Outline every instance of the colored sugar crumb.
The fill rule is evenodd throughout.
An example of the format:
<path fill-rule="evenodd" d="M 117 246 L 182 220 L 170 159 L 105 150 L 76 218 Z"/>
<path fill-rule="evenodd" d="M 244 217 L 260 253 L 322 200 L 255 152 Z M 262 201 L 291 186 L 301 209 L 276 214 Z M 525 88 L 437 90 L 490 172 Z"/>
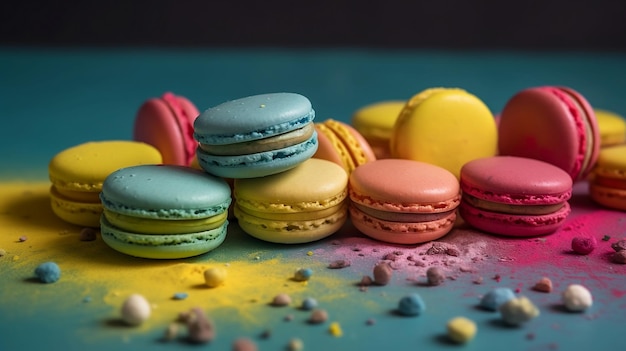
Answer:
<path fill-rule="evenodd" d="M 593 299 L 591 294 L 589 290 L 585 287 L 579 284 L 570 284 L 565 290 L 562 295 L 562 300 L 564 305 L 569 311 L 576 312 L 581 312 L 586 310 L 591 307 L 593 303 Z"/>
<path fill-rule="evenodd" d="M 387 285 L 390 281 L 393 273 L 392 269 L 389 264 L 384 262 L 376 265 L 373 270 L 374 282 L 378 285 Z"/>
<path fill-rule="evenodd" d="M 626 264 L 626 250 L 623 250 L 615 252 L 610 256 L 611 261 L 614 263 L 622 264 Z"/>
<path fill-rule="evenodd" d="M 595 237 L 574 237 L 571 243 L 571 247 L 574 252 L 581 255 L 587 255 L 591 253 L 597 246 L 597 241 Z"/>
<path fill-rule="evenodd" d="M 490 291 L 482 297 L 480 301 L 479 306 L 486 310 L 493 311 L 497 311 L 501 305 L 514 298 L 515 298 L 515 293 L 509 288 L 502 287 L 500 288 L 496 288 Z"/>
<path fill-rule="evenodd" d="M 302 340 L 297 338 L 294 338 L 290 340 L 287 346 L 287 349 L 290 351 L 298 351 L 303 350 L 304 346 L 304 344 Z"/>
<path fill-rule="evenodd" d="M 543 277 L 536 283 L 535 283 L 532 289 L 536 291 L 548 293 L 552 291 L 553 287 L 552 281 L 548 278 L 547 277 Z"/>
<path fill-rule="evenodd" d="M 180 293 L 175 293 L 172 298 L 175 300 L 183 300 L 187 298 L 188 296 L 188 294 L 183 292 L 178 292 Z"/>
<path fill-rule="evenodd" d="M 329 327 L 329 333 L 334 336 L 337 337 L 341 337 L 343 334 L 343 332 L 339 323 L 337 322 L 332 322 Z"/>
<path fill-rule="evenodd" d="M 83 241 L 92 241 L 96 240 L 97 236 L 97 234 L 96 230 L 92 228 L 87 227 L 82 229 L 79 235 L 80 240 Z"/>
<path fill-rule="evenodd" d="M 444 282 L 446 277 L 445 276 L 444 272 L 438 267 L 430 267 L 427 271 L 426 273 L 428 282 L 429 285 L 434 286 L 440 285 Z"/>
<path fill-rule="evenodd" d="M 310 323 L 314 324 L 318 324 L 326 322 L 328 318 L 328 314 L 326 310 L 320 309 L 315 309 L 311 314 L 308 320 Z"/>
<path fill-rule="evenodd" d="M 28 237 L 26 236 L 20 236 L 18 239 L 19 242 L 24 242 L 28 240 Z"/>
<path fill-rule="evenodd" d="M 46 262 L 39 265 L 35 270 L 35 274 L 40 281 L 44 283 L 54 283 L 60 279 L 61 271 L 59 267 L 56 263 L 52 262 Z"/>
<path fill-rule="evenodd" d="M 511 299 L 500 306 L 499 310 L 503 321 L 507 324 L 513 326 L 518 326 L 535 318 L 540 315 L 539 309 L 525 296 L 515 298 Z"/>
<path fill-rule="evenodd" d="M 408 295 L 401 298 L 398 304 L 398 312 L 403 315 L 408 316 L 417 316 L 421 314 L 425 311 L 425 304 L 420 295 L 415 293 Z"/>
<path fill-rule="evenodd" d="M 251 340 L 247 338 L 237 338 L 233 343 L 232 351 L 257 351 L 258 349 L 257 345 Z"/>
<path fill-rule="evenodd" d="M 125 300 L 121 308 L 121 312 L 122 320 L 129 325 L 133 326 L 142 324 L 144 322 L 150 317 L 151 313 L 151 307 L 147 300 L 142 295 L 138 294 L 132 294 Z"/>
<path fill-rule="evenodd" d="M 288 294 L 282 293 L 275 296 L 272 301 L 272 305 L 275 306 L 286 306 L 292 303 L 291 297 Z"/>
<path fill-rule="evenodd" d="M 211 288 L 215 288 L 223 284 L 226 279 L 227 273 L 225 269 L 217 267 L 213 267 L 204 271 L 204 277 L 206 285 Z"/>
<path fill-rule="evenodd" d="M 308 268 L 298 268 L 294 274 L 294 280 L 299 281 L 308 281 L 313 274 L 313 273 L 312 269 Z"/>
<path fill-rule="evenodd" d="M 0 249 L 0 257 L 2 257 L 6 255 L 7 254 L 6 250 L 2 249 Z"/>
<path fill-rule="evenodd" d="M 316 299 L 308 297 L 309 298 L 305 298 L 302 302 L 301 307 L 302 310 L 311 310 L 317 307 L 318 305 L 318 303 Z"/>
<path fill-rule="evenodd" d="M 471 320 L 467 318 L 463 317 L 456 317 L 447 322 L 447 327 L 448 337 L 453 341 L 457 343 L 465 343 L 473 339 L 477 331 L 477 327 L 475 323 Z"/>

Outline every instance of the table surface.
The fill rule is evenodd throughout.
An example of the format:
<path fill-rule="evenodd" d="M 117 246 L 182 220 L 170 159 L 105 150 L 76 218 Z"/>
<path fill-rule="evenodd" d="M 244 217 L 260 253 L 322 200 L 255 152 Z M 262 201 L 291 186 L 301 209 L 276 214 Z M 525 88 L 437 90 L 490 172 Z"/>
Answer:
<path fill-rule="evenodd" d="M 437 52 L 425 51 L 235 49 L 229 50 L 23 49 L 0 47 L 0 115 L 5 126 L 0 129 L 0 248 L 7 253 L 0 258 L 0 350 L 48 348 L 70 350 L 173 349 L 190 347 L 183 341 L 162 342 L 164 328 L 181 312 L 198 305 L 215 321 L 218 337 L 205 348 L 226 351 L 237 337 L 252 338 L 262 350 L 285 350 L 290 338 L 301 338 L 307 350 L 444 349 L 455 347 L 445 338 L 445 322 L 458 314 L 475 320 L 480 331 L 464 350 L 534 350 L 611 349 L 626 320 L 626 266 L 609 263 L 610 242 L 626 237 L 626 213 L 600 208 L 589 200 L 585 182 L 577 184 L 571 203 L 573 211 L 560 231 L 542 238 L 504 238 L 487 235 L 460 225 L 436 244 L 457 247 L 459 255 L 434 254 L 431 243 L 415 246 L 396 246 L 375 242 L 358 233 L 349 223 L 329 239 L 303 245 L 276 245 L 252 239 L 231 222 L 226 242 L 214 252 L 187 260 L 153 261 L 124 256 L 109 249 L 102 241 L 84 242 L 77 239 L 81 229 L 55 218 L 48 205 L 47 162 L 60 150 L 90 140 L 130 139 L 135 114 L 142 101 L 169 91 L 189 97 L 201 110 L 231 99 L 261 93 L 284 91 L 301 93 L 311 99 L 319 120 L 331 118 L 349 122 L 353 111 L 367 104 L 388 99 L 407 99 L 428 86 L 461 87 L 481 98 L 496 114 L 517 90 L 538 85 L 566 85 L 583 93 L 593 106 L 626 114 L 626 83 L 620 74 L 626 66 L 626 53 Z M 528 297 L 541 309 L 541 316 L 518 328 L 505 327 L 497 314 L 476 308 L 481 295 L 499 286 L 511 288 Z M 144 294 L 153 305 L 153 316 L 146 324 L 133 329 L 119 323 L 119 307 L 125 296 L 135 292 Z M 594 307 L 583 313 L 566 313 L 560 304 L 560 292 L 572 282 L 587 285 L 594 295 Z M 363 275 L 371 275 L 373 265 L 385 257 L 395 259 L 393 280 L 389 285 L 359 289 L 358 283 Z M 425 313 L 417 317 L 400 317 L 395 311 L 399 299 L 409 293 L 419 293 L 428 305 Z M 42 285 L 33 279 L 34 267 L 47 260 L 57 261 L 64 271 L 60 282 Z M 306 322 L 310 312 L 299 310 L 296 305 L 306 296 L 314 297 L 329 314 L 329 322 L 314 326 Z M 225 286 L 214 289 L 203 288 L 201 271 L 211 266 L 227 267 L 229 274 Z M 598 248 L 588 256 L 573 255 L 569 248 L 572 236 L 589 235 L 598 238 Z M 442 286 L 426 287 L 421 261 L 444 268 L 449 278 Z M 267 305 L 274 295 L 287 291 L 294 299 L 293 306 L 278 308 Z M 552 293 L 533 292 L 532 285 L 543 276 L 551 277 L 556 287 Z M 297 267 L 312 267 L 314 275 L 307 284 L 289 279 Z M 339 259 L 350 260 L 351 266 L 341 269 L 327 269 L 328 264 Z M 331 321 L 339 323 L 344 335 L 334 337 L 328 330 Z M 176 292 L 187 292 L 189 298 L 179 301 L 171 298 Z"/>

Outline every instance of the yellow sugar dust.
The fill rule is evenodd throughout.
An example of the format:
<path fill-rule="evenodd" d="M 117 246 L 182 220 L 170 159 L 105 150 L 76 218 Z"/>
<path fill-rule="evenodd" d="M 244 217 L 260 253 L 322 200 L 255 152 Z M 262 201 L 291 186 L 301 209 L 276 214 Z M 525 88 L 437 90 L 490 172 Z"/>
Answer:
<path fill-rule="evenodd" d="M 465 343 L 473 339 L 477 331 L 477 327 L 475 323 L 471 320 L 467 318 L 463 317 L 456 317 L 447 322 L 447 329 L 449 338 L 453 341 L 457 343 Z"/>

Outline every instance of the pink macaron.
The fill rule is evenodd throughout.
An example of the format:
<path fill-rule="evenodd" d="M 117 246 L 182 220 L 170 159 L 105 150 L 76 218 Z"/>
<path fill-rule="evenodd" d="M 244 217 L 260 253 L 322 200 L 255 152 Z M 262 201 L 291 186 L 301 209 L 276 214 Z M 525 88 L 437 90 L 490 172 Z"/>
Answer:
<path fill-rule="evenodd" d="M 195 105 L 186 98 L 167 92 L 159 98 L 151 98 L 142 104 L 136 116 L 133 135 L 134 140 L 144 142 L 153 146 L 161 152 L 164 164 L 190 166 L 194 160 L 197 144 L 193 137 L 193 123 L 199 112 Z"/>
<path fill-rule="evenodd" d="M 569 174 L 574 182 L 583 179 L 589 174 L 597 159 L 600 146 L 600 139 L 598 126 L 593 109 L 585 98 L 575 90 L 566 87 L 542 86 L 523 90 L 514 95 L 506 104 L 500 115 L 500 120 L 498 126 L 499 137 L 498 144 L 500 155 L 506 155 L 533 158 L 547 162 L 560 168 Z"/>
<path fill-rule="evenodd" d="M 382 241 L 399 244 L 416 244 L 438 239 L 448 233 L 453 227 L 456 217 L 456 209 L 460 202 L 460 191 L 458 179 L 449 171 L 439 166 L 417 161 L 402 159 L 383 159 L 366 163 L 354 169 L 349 178 L 350 214 L 352 222 L 357 229 L 367 236 Z"/>
<path fill-rule="evenodd" d="M 569 174 L 558 167 L 540 160 L 510 156 L 497 156 L 473 160 L 465 164 L 461 169 L 460 178 L 461 189 L 463 193 L 459 213 L 466 223 L 476 228 L 489 233 L 511 236 L 535 236 L 548 234 L 557 230 L 570 213 L 569 199 L 572 193 L 572 180 Z"/>

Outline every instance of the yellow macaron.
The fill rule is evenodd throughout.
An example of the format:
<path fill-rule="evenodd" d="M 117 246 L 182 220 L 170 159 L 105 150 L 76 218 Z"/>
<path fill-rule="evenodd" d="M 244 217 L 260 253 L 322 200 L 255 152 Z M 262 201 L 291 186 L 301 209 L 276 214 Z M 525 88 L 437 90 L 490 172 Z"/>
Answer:
<path fill-rule="evenodd" d="M 393 127 L 398 117 L 406 102 L 403 100 L 388 100 L 374 103 L 364 106 L 354 112 L 351 123 L 354 128 L 368 141 L 377 159 L 389 158 L 391 156 L 389 145 Z"/>
<path fill-rule="evenodd" d="M 607 110 L 598 109 L 594 109 L 594 111 L 598 125 L 601 141 L 601 147 L 611 146 L 614 145 L 626 143 L 626 119 L 623 117 L 617 114 Z"/>
<path fill-rule="evenodd" d="M 497 128 L 493 115 L 484 102 L 474 95 L 464 90 L 456 88 L 431 88 L 418 93 L 409 100 L 400 113 L 392 131 L 390 145 L 392 157 L 425 162 L 439 166 L 453 173 L 458 179 L 461 167 L 467 162 L 478 158 L 494 156 L 497 151 Z"/>
<path fill-rule="evenodd" d="M 163 161 L 160 152 L 152 146 L 145 143 L 132 141 L 99 141 L 97 142 L 88 142 L 68 148 L 55 155 L 51 160 L 48 168 L 50 180 L 52 184 L 50 192 L 52 210 L 57 216 L 67 222 L 83 226 L 98 227 L 103 209 L 99 196 L 102 189 L 102 184 L 107 176 L 120 168 L 143 164 L 159 164 Z"/>

